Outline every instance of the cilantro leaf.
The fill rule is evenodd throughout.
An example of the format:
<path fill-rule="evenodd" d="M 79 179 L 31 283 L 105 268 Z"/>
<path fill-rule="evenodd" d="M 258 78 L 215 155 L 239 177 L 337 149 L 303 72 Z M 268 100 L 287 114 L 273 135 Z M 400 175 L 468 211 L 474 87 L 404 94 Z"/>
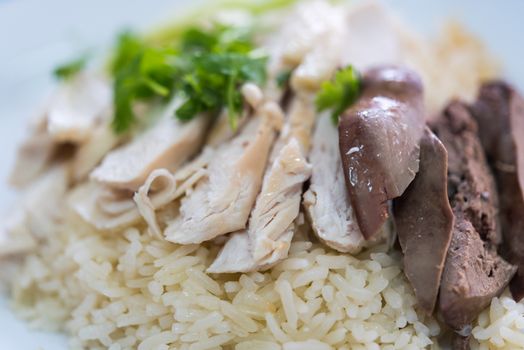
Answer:
<path fill-rule="evenodd" d="M 138 56 L 145 46 L 145 43 L 136 35 L 129 31 L 125 31 L 120 34 L 117 39 L 116 43 L 115 52 L 110 64 L 110 69 L 111 73 L 115 75 L 126 66 L 132 63 L 136 56 Z"/>
<path fill-rule="evenodd" d="M 115 55 L 110 66 L 110 70 L 114 77 L 114 110 L 113 129 L 119 133 L 127 131 L 137 119 L 132 109 L 136 101 L 163 100 L 177 94 L 184 98 L 184 102 L 175 112 L 176 118 L 187 121 L 202 113 L 218 114 L 222 108 L 227 108 L 231 127 L 235 129 L 244 102 L 239 87 L 247 81 L 262 84 L 266 79 L 266 58 L 253 55 L 255 49 L 250 30 L 243 28 L 234 28 L 217 25 L 214 29 L 207 31 L 197 28 L 191 28 L 182 33 L 180 41 L 167 46 L 155 46 L 128 32 L 119 37 Z"/>
<path fill-rule="evenodd" d="M 135 101 L 156 98 L 167 98 L 172 94 L 175 78 L 176 68 L 173 64 L 175 57 L 175 50 L 167 48 L 157 48 L 148 46 L 139 38 L 130 33 L 123 33 L 118 40 L 117 50 L 111 66 L 111 70 L 114 76 L 114 110 L 113 126 L 114 132 L 121 133 L 128 131 L 135 121 L 136 117 L 133 111 L 133 105 Z"/>
<path fill-rule="evenodd" d="M 217 26 L 213 31 L 205 32 L 199 29 L 190 29 L 183 36 L 181 46 L 184 58 L 187 65 L 179 88 L 187 100 L 176 112 L 177 119 L 186 120 L 191 119 L 200 113 L 206 112 L 216 114 L 223 108 L 227 108 L 230 125 L 232 129 L 236 129 L 243 102 L 239 89 L 242 84 L 248 81 L 263 85 L 266 77 L 266 58 L 253 55 L 254 46 L 251 39 L 249 31 L 244 28 L 233 28 L 221 26 Z"/>
<path fill-rule="evenodd" d="M 331 81 L 327 81 L 322 84 L 319 92 L 316 97 L 316 105 L 318 111 L 331 110 L 334 123 L 338 124 L 338 118 L 348 107 L 356 101 L 360 92 L 361 86 L 361 80 L 358 72 L 350 65 L 349 65 L 336 72 L 335 76 Z"/>
<path fill-rule="evenodd" d="M 290 79 L 292 74 L 292 70 L 287 70 L 279 73 L 276 77 L 277 85 L 282 88 L 283 87 L 287 85 Z"/>
<path fill-rule="evenodd" d="M 218 53 L 216 54 L 200 54 L 192 57 L 192 68 L 184 77 L 180 88 L 186 98 L 186 102 L 176 111 L 176 116 L 182 120 L 188 120 L 203 112 L 218 113 L 222 107 L 227 107 L 230 124 L 232 128 L 236 128 L 238 117 L 241 111 L 243 100 L 238 87 L 248 81 L 260 84 L 264 81 L 266 60 L 262 58 L 255 58 L 235 53 Z"/>
<path fill-rule="evenodd" d="M 73 60 L 69 62 L 64 63 L 56 67 L 53 72 L 54 76 L 58 79 L 68 79 L 72 77 L 82 70 L 86 65 L 88 58 L 87 54 Z"/>
<path fill-rule="evenodd" d="M 196 52 L 213 53 L 240 53 L 247 54 L 254 49 L 251 30 L 245 27 L 231 27 L 217 24 L 211 31 L 205 31 L 199 28 L 190 28 L 182 35 L 181 46 L 181 52 L 192 53 Z"/>

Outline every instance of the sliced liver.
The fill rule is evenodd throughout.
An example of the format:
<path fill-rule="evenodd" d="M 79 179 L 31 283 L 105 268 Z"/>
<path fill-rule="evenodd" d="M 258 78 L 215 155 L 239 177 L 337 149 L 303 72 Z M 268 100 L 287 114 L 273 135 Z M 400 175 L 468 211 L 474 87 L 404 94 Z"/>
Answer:
<path fill-rule="evenodd" d="M 414 290 L 420 307 L 430 315 L 433 311 L 437 298 L 444 264 L 451 237 L 454 218 L 448 198 L 447 189 L 447 153 L 442 143 L 427 127 L 420 143 L 420 162 L 419 171 L 413 181 L 401 197 L 394 201 L 393 210 L 396 229 L 401 247 L 404 254 L 404 271 Z"/>
<path fill-rule="evenodd" d="M 459 336 L 461 335 L 455 333 L 453 336 L 452 342 L 451 347 L 452 345 L 452 350 L 470 350 L 470 340 L 471 336 L 470 335 L 466 336 Z"/>
<path fill-rule="evenodd" d="M 492 298 L 499 295 L 508 284 L 516 269 L 497 254 L 495 249 L 491 249 L 488 243 L 483 241 L 470 221 L 464 217 L 456 215 L 453 234 L 442 278 L 439 301 L 439 308 L 446 323 L 455 330 L 462 330 L 470 324 L 484 308 L 490 304 Z"/>
<path fill-rule="evenodd" d="M 433 127 L 434 131 L 445 146 L 448 152 L 448 193 L 454 212 L 460 213 L 471 222 L 482 239 L 494 245 L 498 245 L 501 241 L 501 233 L 499 221 L 497 216 L 499 203 L 494 179 L 488 166 L 477 133 L 477 126 L 466 105 L 456 101 L 449 104 L 441 117 Z"/>
<path fill-rule="evenodd" d="M 497 255 L 497 247 L 501 240 L 499 224 L 497 215 L 498 207 L 498 198 L 493 177 L 487 164 L 477 133 L 477 126 L 467 107 L 460 102 L 452 102 L 447 108 L 434 126 L 434 130 L 445 146 L 448 152 L 448 191 L 455 218 L 452 237 L 442 277 L 439 300 L 439 308 L 446 323 L 457 331 L 466 329 L 478 314 L 490 303 L 492 298 L 500 294 L 507 285 L 517 269 Z"/>
<path fill-rule="evenodd" d="M 390 66 L 382 66 L 366 71 L 363 76 L 363 92 L 359 100 L 342 115 L 339 124 L 339 146 L 341 154 L 346 184 L 350 200 L 354 208 L 358 224 L 365 238 L 370 239 L 379 232 L 388 216 L 388 200 L 398 197 L 403 193 L 418 172 L 419 164 L 419 142 L 424 129 L 423 90 L 420 78 L 411 70 Z"/>
<path fill-rule="evenodd" d="M 500 81 L 496 81 L 485 84 L 481 87 L 477 101 L 470 108 L 479 126 L 479 134 L 486 154 L 496 179 L 500 200 L 500 216 L 504 242 L 503 253 L 513 263 L 519 265 L 519 271 L 510 284 L 510 288 L 514 298 L 518 301 L 524 297 L 524 182 L 524 99 L 508 84 Z"/>

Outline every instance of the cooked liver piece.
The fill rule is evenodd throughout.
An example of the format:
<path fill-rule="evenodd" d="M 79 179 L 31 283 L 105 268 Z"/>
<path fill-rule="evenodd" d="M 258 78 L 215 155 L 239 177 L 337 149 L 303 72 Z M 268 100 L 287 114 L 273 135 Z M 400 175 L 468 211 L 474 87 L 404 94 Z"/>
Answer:
<path fill-rule="evenodd" d="M 433 126 L 434 131 L 448 151 L 448 194 L 454 211 L 460 213 L 471 222 L 482 239 L 496 245 L 501 242 L 501 231 L 497 216 L 498 210 L 498 198 L 494 179 L 487 164 L 481 144 L 477 135 L 477 126 L 466 105 L 456 101 L 449 104 L 441 117 Z"/>
<path fill-rule="evenodd" d="M 404 256 L 404 271 L 414 290 L 420 307 L 428 313 L 432 314 L 437 298 L 444 264 L 451 237 L 454 217 L 449 203 L 447 191 L 447 153 L 442 143 L 427 127 L 420 142 L 420 164 L 418 173 L 403 195 L 394 201 L 393 210 L 396 229 Z"/>
<path fill-rule="evenodd" d="M 452 102 L 446 109 L 434 127 L 435 132 L 447 148 L 449 165 L 448 172 L 448 190 L 455 219 L 451 243 L 449 248 L 441 283 L 439 302 L 439 308 L 446 323 L 457 331 L 462 330 L 469 325 L 482 309 L 489 305 L 493 297 L 499 295 L 508 284 L 517 269 L 497 255 L 497 246 L 501 241 L 499 225 L 497 216 L 498 200 L 493 178 L 488 167 L 480 142 L 476 134 L 477 126 L 466 106 L 458 102 Z"/>
<path fill-rule="evenodd" d="M 470 335 L 466 336 L 461 336 L 455 333 L 453 336 L 452 343 L 452 350 L 470 350 L 470 340 L 471 336 Z"/>
<path fill-rule="evenodd" d="M 523 194 L 524 184 L 524 99 L 509 85 L 500 81 L 496 81 L 485 84 L 481 87 L 477 101 L 470 108 L 479 126 L 479 132 L 486 155 L 494 173 L 499 193 L 500 203 L 500 216 L 504 242 L 503 254 L 513 263 L 519 265 L 519 271 L 509 285 L 514 298 L 518 301 L 524 297 L 524 198 Z"/>
<path fill-rule="evenodd" d="M 517 268 L 505 261 L 497 254 L 495 249 L 489 248 L 489 243 L 482 241 L 478 233 L 469 220 L 456 214 L 453 235 L 447 257 L 441 284 L 439 303 L 439 308 L 446 323 L 455 330 L 461 330 L 468 326 L 482 310 L 490 304 L 492 298 L 499 295 L 507 285 Z"/>
<path fill-rule="evenodd" d="M 339 127 L 339 146 L 341 154 L 346 185 L 350 200 L 354 208 L 359 226 L 365 238 L 370 239 L 380 230 L 388 216 L 388 201 L 401 195 L 412 181 L 418 171 L 419 164 L 419 142 L 424 129 L 423 90 L 420 78 L 411 70 L 390 66 L 381 66 L 369 70 L 363 74 L 363 92 L 358 101 L 341 116 Z"/>

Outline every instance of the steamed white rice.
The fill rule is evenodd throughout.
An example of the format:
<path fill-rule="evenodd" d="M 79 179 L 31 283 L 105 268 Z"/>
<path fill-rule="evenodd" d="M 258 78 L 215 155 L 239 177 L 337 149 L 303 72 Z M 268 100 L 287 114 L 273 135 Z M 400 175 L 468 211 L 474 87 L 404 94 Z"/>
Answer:
<path fill-rule="evenodd" d="M 239 350 L 276 349 L 292 350 L 353 349 L 439 349 L 436 340 L 444 331 L 434 318 L 426 316 L 417 309 L 415 297 L 401 270 L 399 255 L 384 252 L 385 247 L 380 247 L 357 257 L 343 255 L 299 238 L 292 245 L 290 257 L 268 272 L 227 275 L 209 275 L 204 272 L 216 255 L 219 248 L 195 245 L 180 246 L 154 239 L 137 228 L 109 235 L 95 231 L 71 214 L 51 239 L 34 255 L 27 256 L 12 285 L 13 307 L 34 328 L 66 331 L 70 336 L 70 348 L 75 349 L 235 349 Z M 481 314 L 473 330 L 473 349 L 524 349 L 524 304 L 515 302 L 506 295 L 494 299 L 490 308 Z"/>
<path fill-rule="evenodd" d="M 210 275 L 203 272 L 217 254 L 218 248 L 195 245 L 179 246 L 155 239 L 134 227 L 120 234 L 104 235 L 91 229 L 71 215 L 57 232 L 36 254 L 27 257 L 12 287 L 15 309 L 35 327 L 67 331 L 71 336 L 71 349 L 113 349 L 276 349 L 437 349 L 433 342 L 440 332 L 440 326 L 433 318 L 427 317 L 417 310 L 413 293 L 400 268 L 398 255 L 384 253 L 384 246 L 356 258 L 331 251 L 318 244 L 298 239 L 292 245 L 290 257 L 268 272 L 230 275 Z"/>

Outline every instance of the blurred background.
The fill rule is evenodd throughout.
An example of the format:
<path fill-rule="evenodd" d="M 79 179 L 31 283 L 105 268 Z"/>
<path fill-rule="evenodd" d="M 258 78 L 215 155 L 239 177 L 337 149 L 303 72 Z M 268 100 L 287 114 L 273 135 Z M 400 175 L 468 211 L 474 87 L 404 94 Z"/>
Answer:
<path fill-rule="evenodd" d="M 189 7 L 195 6 L 205 0 L 86 0 L 82 1 L 52 0 L 0 0 L 0 209 L 0 214 L 5 213 L 14 199 L 14 193 L 5 184 L 6 178 L 13 161 L 17 145 L 23 137 L 27 120 L 36 113 L 55 83 L 51 73 L 55 66 L 77 56 L 83 52 L 103 52 L 112 42 L 118 32 L 127 28 L 145 30 L 175 17 Z M 507 79 L 524 91 L 524 65 L 522 59 L 524 52 L 522 36 L 524 32 L 524 1 L 518 0 L 495 1 L 491 0 L 432 1 L 408 0 L 377 0 L 394 9 L 408 26 L 429 34 L 436 33 L 443 22 L 448 19 L 458 19 L 471 31 L 483 39 L 490 50 L 500 61 Z M 15 349 L 9 345 L 9 340 L 17 339 L 17 349 L 37 349 L 32 344 L 45 344 L 39 349 L 60 349 L 65 347 L 65 341 L 60 337 L 39 333 L 28 335 L 26 328 L 9 313 L 4 301 L 0 298 L 0 349 Z M 442 67 L 443 75 L 447 67 Z"/>

